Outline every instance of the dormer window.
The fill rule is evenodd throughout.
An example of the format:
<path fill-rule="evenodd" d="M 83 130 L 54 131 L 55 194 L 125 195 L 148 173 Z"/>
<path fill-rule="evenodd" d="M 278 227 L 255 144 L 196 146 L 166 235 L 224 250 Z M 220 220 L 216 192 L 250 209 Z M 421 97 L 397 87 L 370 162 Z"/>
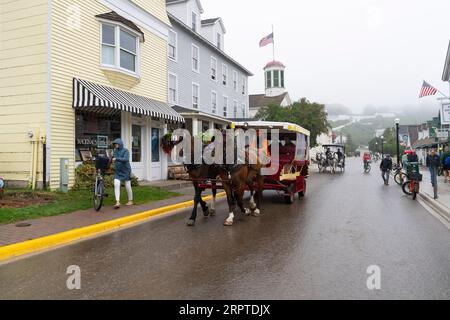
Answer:
<path fill-rule="evenodd" d="M 222 37 L 220 33 L 217 33 L 217 48 L 220 49 L 222 48 Z"/>
<path fill-rule="evenodd" d="M 194 12 L 192 12 L 192 20 L 191 27 L 194 32 L 197 32 L 197 19 L 198 21 L 197 14 Z"/>

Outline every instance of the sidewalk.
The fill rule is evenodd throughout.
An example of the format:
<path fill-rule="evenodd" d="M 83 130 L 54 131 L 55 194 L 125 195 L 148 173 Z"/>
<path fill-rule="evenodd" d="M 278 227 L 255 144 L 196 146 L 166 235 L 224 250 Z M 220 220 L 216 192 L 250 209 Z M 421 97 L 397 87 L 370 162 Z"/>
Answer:
<path fill-rule="evenodd" d="M 434 193 L 433 188 L 431 184 L 431 177 L 428 168 L 421 166 L 420 170 L 423 176 L 423 181 L 420 186 L 421 190 L 421 198 L 426 201 L 426 203 L 439 213 L 441 217 L 450 223 L 450 183 L 444 183 L 445 179 L 444 177 L 438 177 L 438 199 L 434 201 Z"/>
<path fill-rule="evenodd" d="M 130 207 L 123 206 L 120 210 L 115 210 L 112 206 L 102 208 L 101 212 L 97 212 L 93 209 L 85 210 L 57 216 L 36 219 L 22 222 L 31 225 L 26 227 L 18 227 L 17 224 L 0 225 L 0 247 L 25 241 L 39 238 L 71 230 L 113 220 L 133 215 L 139 213 L 184 202 L 193 200 L 194 196 L 194 190 L 192 186 L 175 191 L 181 195 L 179 196 L 143 205 Z M 205 196 L 210 194 L 210 192 L 204 192 Z M 173 186 L 173 184 L 168 185 Z"/>

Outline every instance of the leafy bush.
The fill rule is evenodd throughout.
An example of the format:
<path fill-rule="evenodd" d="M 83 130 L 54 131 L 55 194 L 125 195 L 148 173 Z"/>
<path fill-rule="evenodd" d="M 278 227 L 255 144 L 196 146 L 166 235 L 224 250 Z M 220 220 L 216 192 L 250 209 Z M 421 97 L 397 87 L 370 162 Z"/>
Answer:
<path fill-rule="evenodd" d="M 75 175 L 75 183 L 72 190 L 92 190 L 94 186 L 95 180 L 96 170 L 95 165 L 91 164 L 84 164 L 76 168 Z M 112 166 L 106 173 L 104 177 L 105 188 L 110 188 L 114 187 L 114 169 Z M 138 178 L 132 174 L 131 182 L 133 187 L 139 186 Z"/>

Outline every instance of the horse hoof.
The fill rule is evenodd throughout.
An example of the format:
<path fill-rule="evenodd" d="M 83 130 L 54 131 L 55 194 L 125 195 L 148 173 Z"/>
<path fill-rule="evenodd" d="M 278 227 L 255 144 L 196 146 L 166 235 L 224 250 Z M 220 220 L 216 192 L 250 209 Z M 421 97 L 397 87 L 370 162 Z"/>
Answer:
<path fill-rule="evenodd" d="M 190 220 L 187 222 L 187 226 L 189 227 L 191 227 L 195 226 L 195 220 Z"/>
<path fill-rule="evenodd" d="M 247 209 L 245 209 L 244 214 L 245 216 L 249 216 L 251 214 L 251 210 Z"/>
<path fill-rule="evenodd" d="M 216 211 L 213 209 L 208 210 L 210 211 L 210 216 L 215 216 L 216 215 Z"/>
<path fill-rule="evenodd" d="M 255 209 L 253 213 L 253 216 L 256 217 L 260 217 L 261 215 L 261 213 L 259 209 Z"/>
<path fill-rule="evenodd" d="M 208 208 L 207 210 L 203 212 L 204 217 L 206 217 L 210 216 L 210 211 Z"/>
<path fill-rule="evenodd" d="M 233 225 L 233 221 L 226 220 L 224 223 L 224 226 L 232 226 Z"/>

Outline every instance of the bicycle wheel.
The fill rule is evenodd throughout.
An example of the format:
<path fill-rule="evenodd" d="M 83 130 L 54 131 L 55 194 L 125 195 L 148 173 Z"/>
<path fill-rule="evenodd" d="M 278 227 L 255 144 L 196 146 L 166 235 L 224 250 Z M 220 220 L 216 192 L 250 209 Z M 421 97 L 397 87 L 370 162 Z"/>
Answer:
<path fill-rule="evenodd" d="M 413 194 L 410 191 L 409 186 L 410 188 L 410 181 L 407 181 L 403 184 L 402 188 L 403 192 L 407 195 L 410 196 Z"/>
<path fill-rule="evenodd" d="M 405 180 L 406 180 L 406 175 L 402 172 L 398 172 L 400 173 L 396 173 L 394 179 L 397 184 L 401 186 L 402 186 Z"/>
<path fill-rule="evenodd" d="M 93 201 L 94 209 L 98 212 L 100 211 L 103 204 L 104 194 L 104 183 L 102 180 L 98 180 L 96 185 L 94 188 L 94 194 Z"/>

